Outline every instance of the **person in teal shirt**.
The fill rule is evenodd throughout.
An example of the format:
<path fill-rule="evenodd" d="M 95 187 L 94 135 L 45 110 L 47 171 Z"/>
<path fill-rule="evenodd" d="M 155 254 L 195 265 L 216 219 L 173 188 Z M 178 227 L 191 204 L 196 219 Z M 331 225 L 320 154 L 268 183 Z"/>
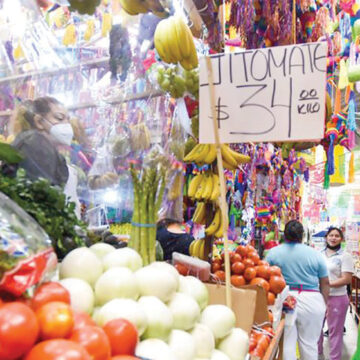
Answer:
<path fill-rule="evenodd" d="M 302 244 L 304 229 L 301 223 L 295 220 L 286 223 L 284 234 L 285 240 L 283 244 L 271 249 L 266 258 L 270 265 L 276 265 L 280 267 L 290 291 L 290 295 L 294 296 L 297 302 L 295 315 L 295 319 L 292 324 L 285 327 L 284 342 L 284 360 L 296 360 L 296 343 L 298 343 L 301 356 L 301 360 L 318 360 L 318 349 L 317 344 L 322 328 L 324 320 L 326 308 L 326 304 L 329 293 L 329 284 L 327 266 L 324 258 L 322 254 L 309 246 Z"/>

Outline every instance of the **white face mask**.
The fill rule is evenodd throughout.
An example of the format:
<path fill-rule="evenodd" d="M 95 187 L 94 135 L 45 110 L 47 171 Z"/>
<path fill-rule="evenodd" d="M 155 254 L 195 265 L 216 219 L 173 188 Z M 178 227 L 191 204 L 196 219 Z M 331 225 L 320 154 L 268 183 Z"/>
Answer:
<path fill-rule="evenodd" d="M 70 146 L 74 135 L 72 127 L 70 124 L 66 123 L 67 124 L 57 124 L 52 126 L 50 130 L 51 135 L 55 140 L 61 144 L 67 145 Z"/>

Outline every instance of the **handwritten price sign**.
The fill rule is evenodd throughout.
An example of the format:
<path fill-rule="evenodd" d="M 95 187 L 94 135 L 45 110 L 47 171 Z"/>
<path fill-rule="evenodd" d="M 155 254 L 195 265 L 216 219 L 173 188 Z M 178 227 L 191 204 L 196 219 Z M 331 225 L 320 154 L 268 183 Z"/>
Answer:
<path fill-rule="evenodd" d="M 325 101 L 327 43 L 320 42 L 253 50 L 247 50 L 239 53 L 219 54 L 211 56 L 211 60 L 213 71 L 217 121 L 221 142 L 226 143 L 313 140 L 320 140 L 324 135 Z M 214 143 L 208 71 L 205 56 L 200 61 L 200 143 Z"/>

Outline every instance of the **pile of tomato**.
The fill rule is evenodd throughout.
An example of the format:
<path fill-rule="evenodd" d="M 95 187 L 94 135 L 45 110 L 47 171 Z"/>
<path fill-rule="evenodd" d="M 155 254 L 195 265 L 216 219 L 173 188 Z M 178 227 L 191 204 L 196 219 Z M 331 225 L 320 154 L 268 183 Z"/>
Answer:
<path fill-rule="evenodd" d="M 272 327 L 268 325 L 266 326 L 265 326 L 261 329 L 252 330 L 249 341 L 249 354 L 254 357 L 263 358 L 270 344 L 271 340 L 274 335 L 274 332 Z"/>
<path fill-rule="evenodd" d="M 260 259 L 259 255 L 254 247 L 250 245 L 245 246 L 239 245 L 234 252 L 230 252 L 231 272 L 231 282 L 233 286 L 238 287 L 250 284 L 251 285 L 258 285 L 264 288 L 266 292 L 268 301 L 268 305 L 274 305 L 276 296 L 285 288 L 286 284 L 279 267 L 275 266 L 270 266 L 268 262 Z M 214 259 L 212 263 L 212 272 L 216 278 L 221 281 L 225 281 L 224 260 L 224 253 L 221 258 Z"/>
<path fill-rule="evenodd" d="M 70 296 L 67 290 L 58 283 L 51 282 L 42 284 L 36 291 L 32 299 L 20 299 L 8 302 L 0 299 L 0 360 L 110 360 L 130 360 L 139 359 L 134 354 L 138 339 L 137 329 L 129 321 L 122 319 L 112 320 L 103 327 L 98 327 L 88 314 L 76 312 L 70 307 Z"/>

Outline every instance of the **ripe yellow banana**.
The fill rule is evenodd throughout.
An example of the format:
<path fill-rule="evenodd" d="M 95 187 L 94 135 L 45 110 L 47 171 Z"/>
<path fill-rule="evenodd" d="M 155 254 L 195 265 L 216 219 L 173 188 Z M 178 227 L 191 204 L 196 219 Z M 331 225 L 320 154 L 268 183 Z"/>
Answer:
<path fill-rule="evenodd" d="M 241 154 L 235 151 L 229 147 L 228 146 L 228 150 L 229 152 L 237 162 L 239 164 L 248 163 L 252 160 L 251 159 L 249 156 Z"/>
<path fill-rule="evenodd" d="M 184 161 L 186 162 L 190 162 L 194 161 L 196 156 L 203 150 L 204 144 L 198 144 L 185 156 Z"/>
<path fill-rule="evenodd" d="M 206 177 L 206 181 L 203 193 L 202 194 L 202 198 L 206 200 L 209 200 L 211 196 L 213 190 L 213 186 L 214 186 L 212 174 L 207 174 Z"/>
<path fill-rule="evenodd" d="M 167 23 L 167 29 L 168 31 L 167 38 L 169 42 L 170 51 L 171 51 L 176 62 L 176 63 L 180 61 L 183 57 L 180 50 L 181 44 L 182 43 L 178 42 L 182 40 L 177 38 L 176 28 L 175 19 L 174 17 L 169 17 L 171 18 L 166 19 Z"/>
<path fill-rule="evenodd" d="M 203 260 L 207 259 L 206 258 L 205 253 L 205 241 L 204 239 L 200 239 L 200 244 L 198 254 L 198 258 L 202 259 Z"/>
<path fill-rule="evenodd" d="M 236 160 L 230 152 L 230 147 L 229 149 L 228 145 L 221 145 L 221 150 L 222 156 L 225 162 L 232 166 L 237 167 L 238 164 Z"/>
<path fill-rule="evenodd" d="M 192 241 L 189 248 L 189 252 L 190 256 L 193 256 L 194 250 L 194 246 L 196 242 L 196 240 Z"/>
<path fill-rule="evenodd" d="M 193 161 L 197 163 L 203 163 L 206 156 L 208 152 L 209 146 L 209 144 L 203 144 L 201 151 L 197 152 L 194 157 Z"/>
<path fill-rule="evenodd" d="M 149 11 L 143 2 L 144 1 L 138 0 L 119 0 L 121 7 L 130 15 L 137 15 L 141 13 L 146 13 Z"/>
<path fill-rule="evenodd" d="M 164 62 L 168 63 L 172 63 L 173 61 L 172 55 L 169 49 L 169 46 L 167 38 L 167 25 L 166 18 L 158 23 L 154 34 L 154 41 L 155 47 L 161 58 Z"/>
<path fill-rule="evenodd" d="M 206 186 L 207 179 L 205 175 L 204 174 L 195 194 L 195 198 L 196 200 L 200 200 L 202 199 L 202 195 Z"/>
<path fill-rule="evenodd" d="M 228 163 L 223 159 L 223 166 L 225 169 L 232 170 L 236 170 L 237 168 L 237 166 L 234 166 Z"/>
<path fill-rule="evenodd" d="M 208 153 L 204 159 L 204 162 L 208 164 L 210 164 L 214 162 L 217 156 L 216 149 L 215 145 L 211 144 L 209 144 L 209 148 Z"/>
<path fill-rule="evenodd" d="M 175 29 L 178 41 L 181 41 L 181 45 L 180 43 L 179 46 L 181 53 L 183 59 L 190 57 L 191 53 L 191 45 L 186 35 L 185 37 L 185 27 L 187 26 L 183 19 L 179 16 L 174 16 L 174 21 Z"/>
<path fill-rule="evenodd" d="M 216 201 L 219 198 L 220 194 L 220 184 L 219 175 L 215 174 L 213 174 L 213 188 L 212 193 L 210 197 L 211 202 L 212 201 Z"/>
<path fill-rule="evenodd" d="M 212 235 L 216 232 L 219 227 L 221 220 L 221 212 L 219 208 L 218 208 L 215 213 L 214 217 L 210 225 L 205 229 L 205 233 L 207 236 L 211 236 Z"/>
<path fill-rule="evenodd" d="M 218 238 L 222 238 L 223 236 L 223 225 L 222 216 L 220 216 L 220 223 L 218 228 L 214 234 L 215 237 Z"/>
<path fill-rule="evenodd" d="M 203 174 L 199 174 L 195 176 L 190 182 L 188 190 L 188 196 L 192 198 L 195 196 L 197 189 L 202 180 Z"/>
<path fill-rule="evenodd" d="M 197 205 L 195 212 L 193 216 L 193 222 L 199 224 L 203 224 L 205 220 L 206 212 L 206 207 L 205 203 L 201 202 L 198 202 Z"/>
<path fill-rule="evenodd" d="M 192 256 L 197 257 L 198 257 L 199 252 L 201 244 L 201 240 L 199 239 L 198 239 L 194 241 L 194 245 L 192 250 L 193 250 Z"/>

